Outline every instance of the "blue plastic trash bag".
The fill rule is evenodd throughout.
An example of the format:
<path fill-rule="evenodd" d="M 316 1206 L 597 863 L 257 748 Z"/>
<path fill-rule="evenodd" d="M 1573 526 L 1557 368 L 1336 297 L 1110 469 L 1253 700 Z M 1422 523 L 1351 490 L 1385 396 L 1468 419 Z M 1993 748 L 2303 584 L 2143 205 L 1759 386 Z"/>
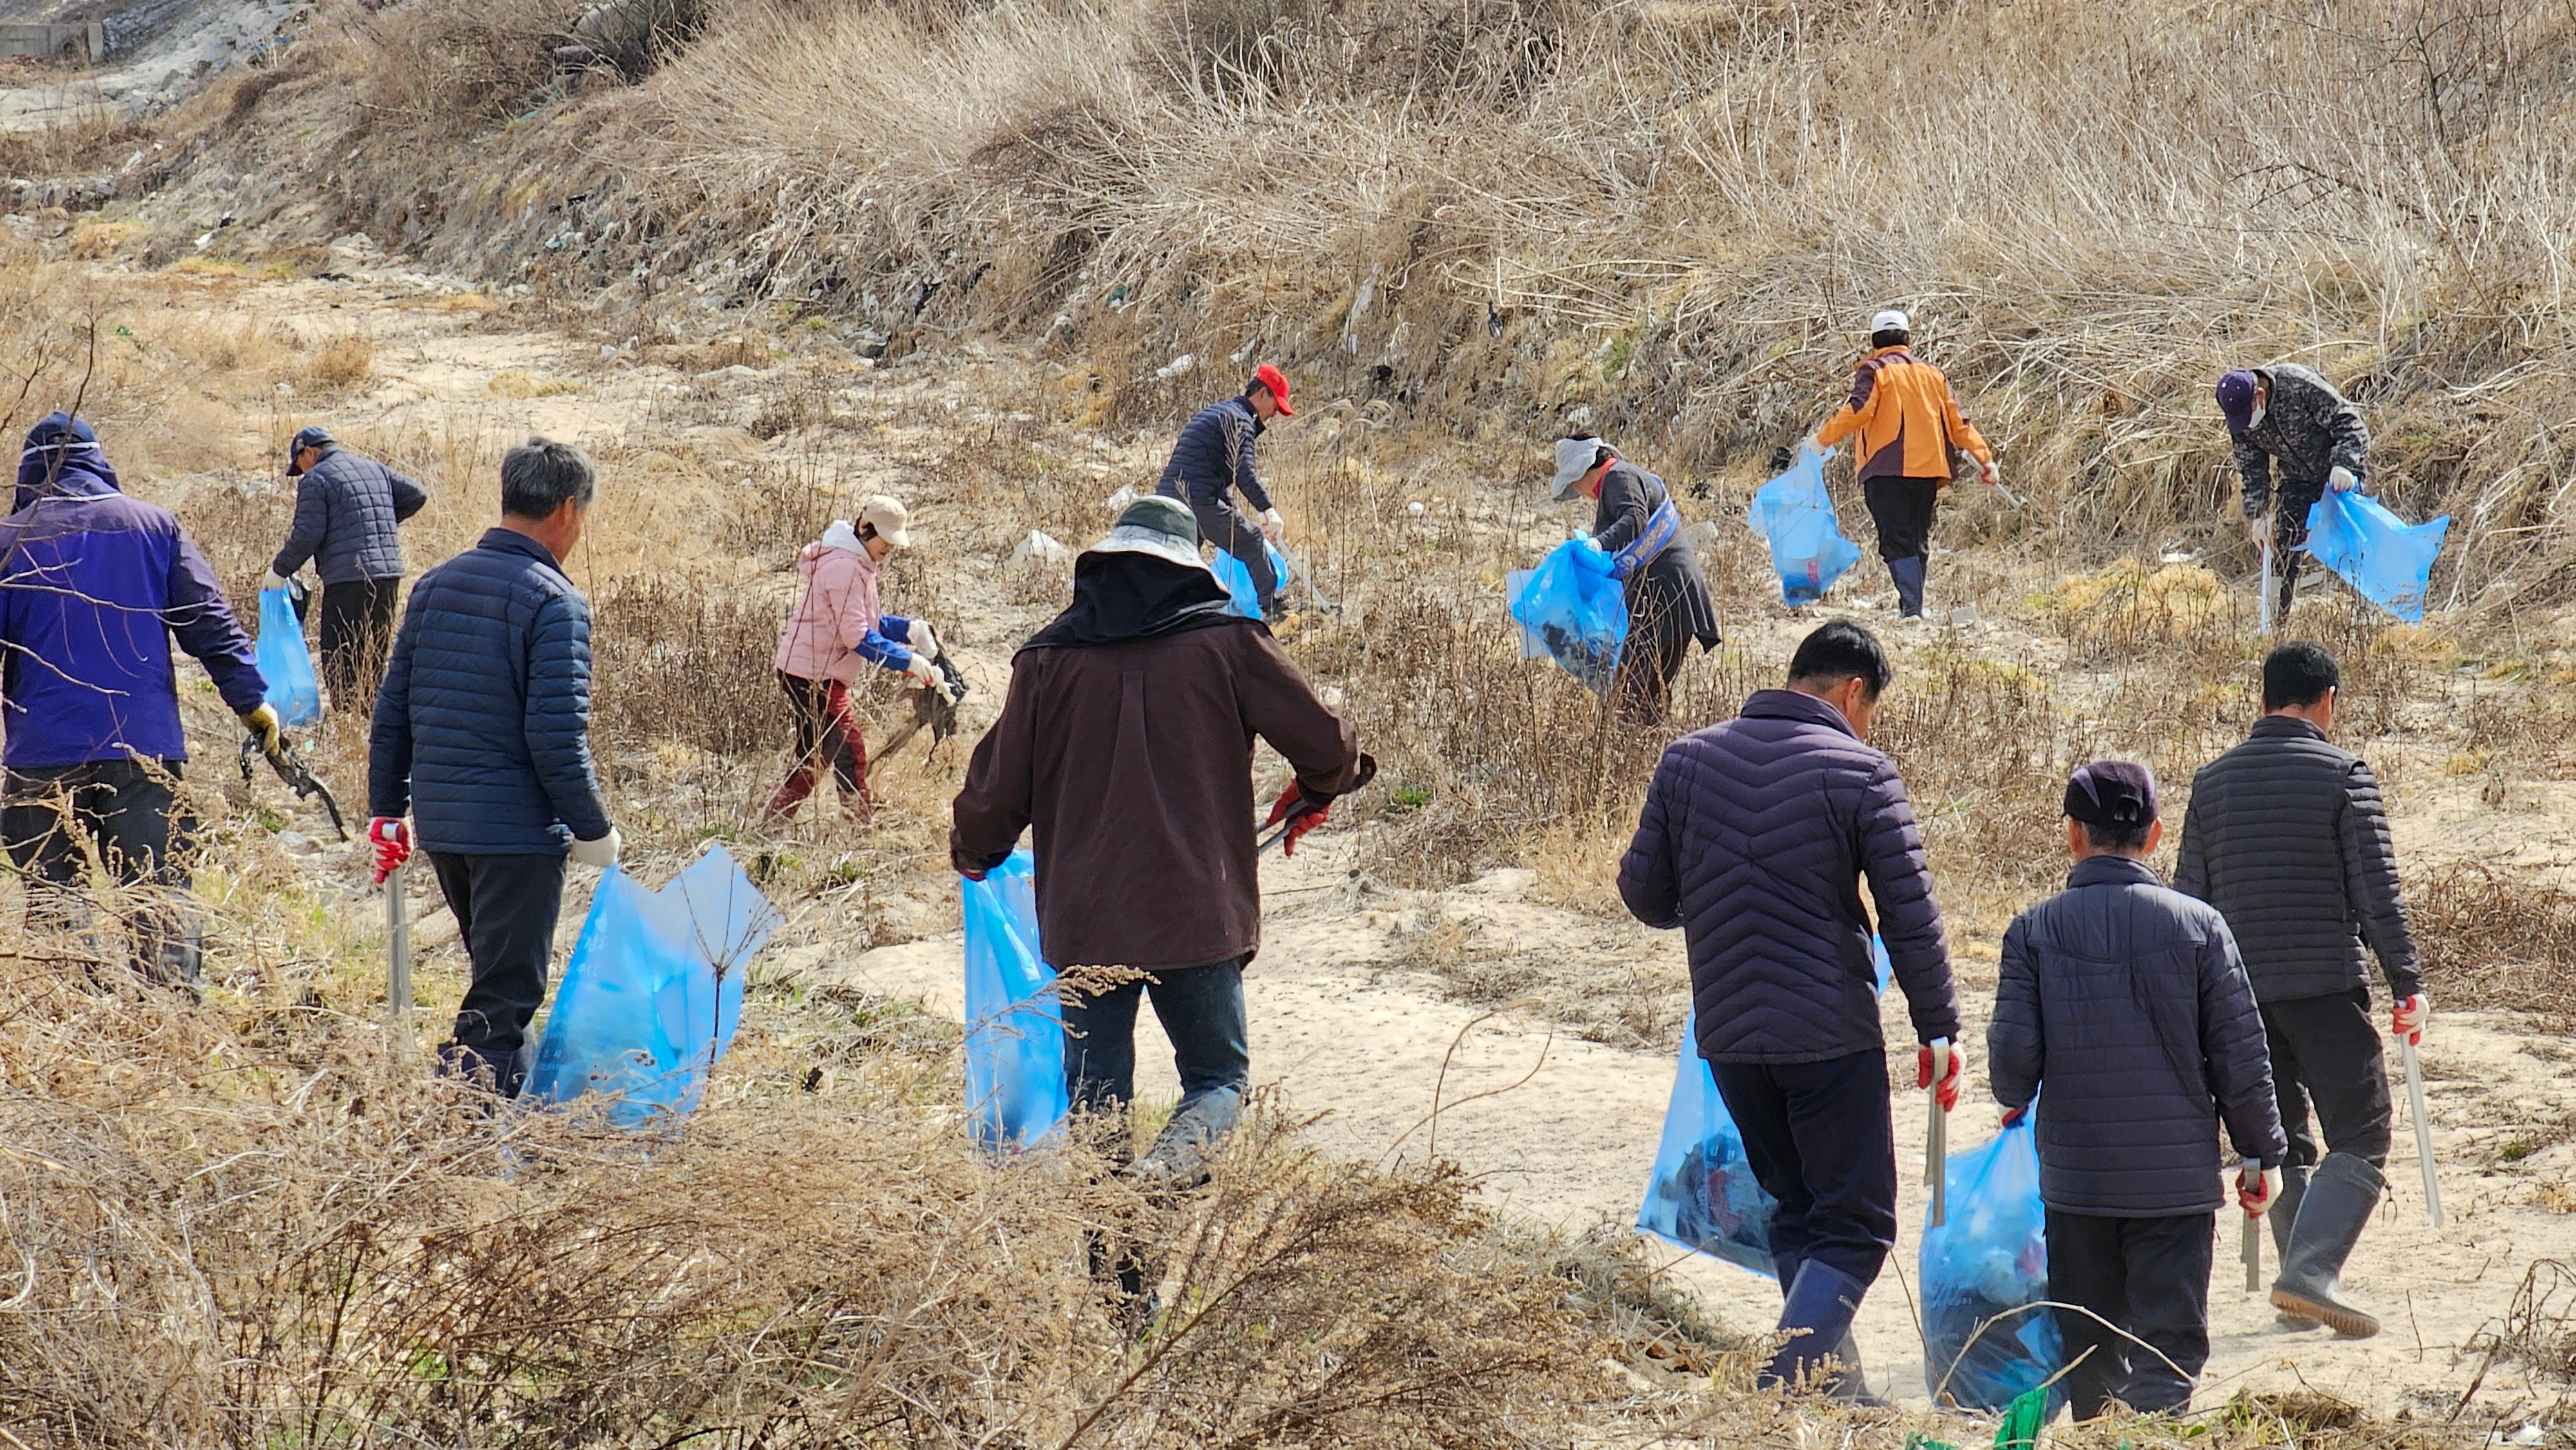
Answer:
<path fill-rule="evenodd" d="M 966 1090 L 977 1142 L 987 1147 L 1028 1147 L 1047 1137 L 1068 1113 L 1063 1032 L 1058 1004 L 1050 990 L 1055 974 L 1042 958 L 1035 916 L 1033 864 L 1029 852 L 1020 849 L 979 883 L 961 878 L 965 954 Z"/>
<path fill-rule="evenodd" d="M 1219 582 L 1226 587 L 1232 599 L 1227 611 L 1241 617 L 1258 620 L 1263 618 L 1258 595 L 1247 566 L 1224 549 L 1218 549 L 1211 567 Z M 1284 589 L 1290 575 L 1285 560 L 1274 546 L 1265 541 L 1264 550 L 1278 588 Z"/>
<path fill-rule="evenodd" d="M 1837 517 L 1824 483 L 1823 467 L 1836 451 L 1813 452 L 1802 449 L 1792 466 L 1757 490 L 1748 509 L 1748 525 L 1768 543 L 1786 607 L 1795 608 L 1818 601 L 1861 556 L 1857 545 L 1840 535 Z"/>
<path fill-rule="evenodd" d="M 265 700 L 277 713 L 282 725 L 290 728 L 308 726 L 321 718 L 322 706 L 314 665 L 296 612 L 287 589 L 265 589 L 260 592 L 260 622 L 255 647 L 255 663 L 267 685 Z"/>
<path fill-rule="evenodd" d="M 1766 1236 L 1776 1203 L 1754 1179 L 1740 1136 L 1715 1085 L 1712 1069 L 1698 1051 L 1693 1020 L 1685 1017 L 1676 1076 L 1657 1157 L 1637 1220 L 1638 1229 L 1684 1250 L 1705 1252 L 1764 1275 L 1777 1276 Z M 1880 938 L 1873 936 L 1871 946 L 1878 991 L 1885 992 L 1892 970 Z"/>
<path fill-rule="evenodd" d="M 1522 657 L 1549 656 L 1595 693 L 1606 693 L 1614 676 L 1630 623 L 1622 583 L 1614 577 L 1612 559 L 1592 540 L 1578 537 L 1552 550 L 1533 571 L 1513 571 L 1506 580 L 1510 616 L 1523 628 Z"/>
<path fill-rule="evenodd" d="M 2409 527 L 2379 503 L 2356 490 L 2344 492 L 2328 491 L 2308 511 L 2308 552 L 2367 598 L 2404 622 L 2420 623 L 2424 612 L 2430 572 L 2446 536 L 2449 516 Z"/>
<path fill-rule="evenodd" d="M 739 1023 L 746 967 L 782 919 L 719 844 L 659 891 L 648 891 L 619 868 L 605 872 L 549 1015 L 523 1096 L 531 1101 L 568 1102 L 591 1092 L 615 1095 L 606 1116 L 616 1126 L 633 1131 L 686 1115 L 698 1103 L 710 1069 L 728 1047 Z"/>
<path fill-rule="evenodd" d="M 1637 1229 L 1685 1250 L 1703 1252 L 1763 1275 L 1777 1277 L 1767 1237 L 1776 1202 L 1756 1182 L 1741 1139 L 1696 1042 L 1693 1020 L 1686 1016 L 1682 1031 L 1675 1081 L 1655 1162 L 1637 1219 Z"/>
<path fill-rule="evenodd" d="M 1950 1155 L 1945 1166 L 1947 1226 L 1926 1228 L 1920 1249 L 1926 1383 L 1937 1404 L 1946 1399 L 1964 1407 L 1998 1411 L 2059 1373 L 2065 1357 L 2054 1312 L 2033 1306 L 2048 1298 L 2044 1208 L 2040 1196 L 2034 1113 L 1980 1147 Z M 2052 1391 L 2051 1416 L 2064 1397 Z"/>

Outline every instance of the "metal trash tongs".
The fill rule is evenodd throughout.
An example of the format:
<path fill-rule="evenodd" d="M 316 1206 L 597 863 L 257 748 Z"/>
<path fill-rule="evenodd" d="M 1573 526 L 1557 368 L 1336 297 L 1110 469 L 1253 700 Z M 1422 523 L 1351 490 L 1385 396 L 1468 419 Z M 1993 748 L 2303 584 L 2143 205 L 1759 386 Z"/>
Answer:
<path fill-rule="evenodd" d="M 1926 1045 L 1931 1054 L 1930 1085 L 1925 1089 L 1927 1104 L 1926 1178 L 1931 1190 L 1930 1228 L 1946 1227 L 1946 1110 L 1940 1105 L 1939 1094 L 1948 1075 L 1953 1048 L 1949 1039 L 1943 1038 Z"/>

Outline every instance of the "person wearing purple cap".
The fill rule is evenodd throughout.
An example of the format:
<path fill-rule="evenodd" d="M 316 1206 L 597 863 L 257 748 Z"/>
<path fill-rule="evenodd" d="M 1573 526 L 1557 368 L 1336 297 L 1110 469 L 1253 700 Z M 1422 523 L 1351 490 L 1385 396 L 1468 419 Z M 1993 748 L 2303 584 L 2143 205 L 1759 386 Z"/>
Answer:
<path fill-rule="evenodd" d="M 2223 1129 L 2242 1162 L 2234 1188 L 2245 1213 L 2261 1216 L 2278 1196 L 2287 1144 L 2275 1100 L 2263 1021 L 2228 923 L 2212 906 L 2169 889 L 2146 860 L 2163 838 L 2153 775 L 2141 764 L 2111 760 L 2079 767 L 2063 795 L 2071 869 L 2065 891 L 2019 914 L 2002 939 L 1995 1010 L 1987 1036 L 1992 1089 L 2012 1127 L 2047 1089 L 2036 1123 L 2051 1300 L 2079 1308 L 2056 1310 L 2070 1363 L 2065 1384 L 2075 1419 L 2094 1419 L 2115 1402 L 2148 1413 L 2183 1410 L 2209 1353 L 2207 1306 L 2215 1213 L 2224 1206 L 2218 1140 Z"/>
<path fill-rule="evenodd" d="M 2361 486 L 2367 475 L 2368 431 L 2357 407 L 2311 368 L 2278 362 L 2267 368 L 2232 370 L 2221 377 L 2214 391 L 2231 437 L 2234 456 L 2242 481 L 2242 510 L 2257 549 L 2268 543 L 2284 555 L 2305 546 L 2309 511 L 2326 490 L 2347 491 Z M 2286 616 L 2300 570 L 2293 564 L 2283 568 L 2278 594 L 2279 611 Z M 2276 490 L 2272 470 L 2277 459 L 2280 475 Z"/>

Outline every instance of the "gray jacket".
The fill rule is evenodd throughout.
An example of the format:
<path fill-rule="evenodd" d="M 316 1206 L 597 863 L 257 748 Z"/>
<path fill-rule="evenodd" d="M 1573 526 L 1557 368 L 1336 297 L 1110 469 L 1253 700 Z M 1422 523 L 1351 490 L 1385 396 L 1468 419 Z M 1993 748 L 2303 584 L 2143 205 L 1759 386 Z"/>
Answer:
<path fill-rule="evenodd" d="M 2226 917 L 2260 1001 L 2273 1003 L 2367 988 L 2365 946 L 2376 956 L 2393 993 L 2401 998 L 2421 990 L 2420 966 L 2401 898 L 2391 836 L 2377 782 L 2365 761 L 2335 746 L 2316 727 L 2295 717 L 2276 715 L 2257 721 L 2248 740 L 2197 773 L 2185 821 L 2174 887 L 2215 907 Z"/>
<path fill-rule="evenodd" d="M 310 558 L 324 584 L 402 577 L 405 569 L 396 526 L 420 511 L 427 499 L 426 490 L 416 481 L 373 460 L 330 445 L 315 466 L 299 478 L 296 506 L 289 535 L 271 567 L 280 576 L 291 576 Z"/>
<path fill-rule="evenodd" d="M 2024 1107 L 2044 1092 L 2036 1124 L 2043 1201 L 2054 1210 L 2112 1217 L 2151 1217 L 2212 1211 L 2223 1203 L 2218 1126 L 2223 1125 L 2238 1157 L 2278 1165 L 2286 1156 L 2262 1020 L 2226 921 L 2211 907 L 2165 888 L 2150 866 L 2107 854 L 2074 865 L 2065 891 L 2021 913 L 2004 934 L 1987 1048 L 1993 1093 L 2006 1107 Z"/>
<path fill-rule="evenodd" d="M 2270 395 L 2263 418 L 2244 434 L 2232 437 L 2233 452 L 2242 480 L 2242 508 L 2247 519 L 2259 518 L 2271 508 L 2273 460 L 2278 459 L 2283 486 L 2305 485 L 2297 491 L 2310 495 L 2322 487 L 2334 467 L 2346 467 L 2357 480 L 2366 480 L 2369 434 L 2358 409 L 2319 374 L 2296 364 L 2278 364 L 2255 372 L 2270 383 Z"/>

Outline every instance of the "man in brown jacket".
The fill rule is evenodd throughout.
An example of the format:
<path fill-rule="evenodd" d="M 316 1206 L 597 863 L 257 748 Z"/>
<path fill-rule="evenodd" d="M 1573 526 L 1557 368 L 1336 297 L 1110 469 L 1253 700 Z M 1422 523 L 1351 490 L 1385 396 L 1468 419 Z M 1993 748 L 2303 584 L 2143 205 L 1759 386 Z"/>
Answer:
<path fill-rule="evenodd" d="M 1129 505 L 1108 538 L 1079 556 L 1071 606 L 1020 649 L 1001 716 L 977 745 L 953 812 L 952 864 L 975 879 L 1007 858 L 1024 829 L 1032 829 L 1039 937 L 1046 960 L 1073 976 L 1063 1007 L 1068 1087 L 1074 1109 L 1117 1115 L 1132 1098 L 1135 1013 L 1147 995 L 1173 1045 L 1183 1093 L 1170 1124 L 1135 1168 L 1156 1180 L 1195 1174 L 1209 1147 L 1233 1126 L 1250 1074 L 1241 970 L 1259 949 L 1259 902 L 1250 764 L 1256 734 L 1287 759 L 1296 775 L 1271 817 L 1291 820 L 1290 841 L 1322 821 L 1332 798 L 1361 784 L 1370 772 L 1350 722 L 1318 697 L 1262 624 L 1227 612 L 1228 594 L 1201 560 L 1195 520 L 1178 500 L 1152 496 Z M 1126 979 L 1091 992 L 1080 976 Z"/>

